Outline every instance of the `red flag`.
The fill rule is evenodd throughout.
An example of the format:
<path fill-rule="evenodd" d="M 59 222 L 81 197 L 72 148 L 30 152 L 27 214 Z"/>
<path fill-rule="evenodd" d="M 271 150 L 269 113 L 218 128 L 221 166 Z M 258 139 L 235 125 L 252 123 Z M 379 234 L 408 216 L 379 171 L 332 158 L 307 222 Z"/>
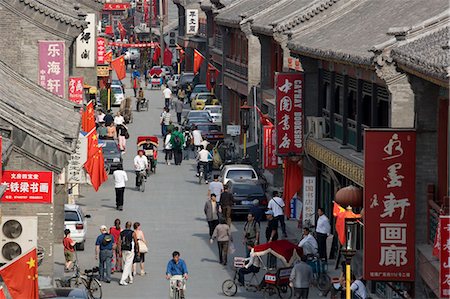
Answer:
<path fill-rule="evenodd" d="M 159 45 L 156 45 L 156 48 L 154 49 L 154 53 L 152 58 L 153 62 L 158 63 L 160 55 L 161 55 L 161 50 Z"/>
<path fill-rule="evenodd" d="M 105 25 L 105 34 L 110 35 L 114 35 L 113 30 L 111 25 L 107 25 L 106 27 Z"/>
<path fill-rule="evenodd" d="M 87 159 L 89 159 L 96 151 L 98 147 L 98 138 L 96 130 L 94 129 L 88 133 L 86 137 L 87 139 L 88 144 L 87 151 Z"/>
<path fill-rule="evenodd" d="M 95 130 L 89 134 L 88 143 L 88 151 L 87 160 L 84 165 L 85 171 L 89 174 L 91 181 L 92 186 L 94 187 L 95 191 L 97 191 L 101 184 L 107 180 L 108 176 L 105 169 L 104 164 L 104 158 L 103 154 L 102 149 L 98 147 L 98 139 Z"/>
<path fill-rule="evenodd" d="M 212 90 L 212 86 L 211 83 L 213 82 L 217 82 L 217 79 L 220 73 L 218 69 L 214 67 L 211 63 L 208 63 L 208 70 L 206 76 L 206 84 L 207 88 L 211 91 Z M 214 72 L 213 75 L 213 77 L 211 77 L 212 72 Z"/>
<path fill-rule="evenodd" d="M 163 60 L 164 65 L 169 66 L 173 65 L 172 64 L 173 55 L 171 51 L 167 48 L 165 48 L 164 55 L 164 62 Z"/>
<path fill-rule="evenodd" d="M 285 159 L 284 162 L 284 193 L 283 195 L 285 203 L 285 215 L 290 215 L 290 202 L 294 195 L 301 189 L 303 182 L 303 170 L 298 164 L 298 162 L 289 160 L 290 159 Z"/>
<path fill-rule="evenodd" d="M 0 287 L 0 299 L 6 299 L 6 297 L 4 293 L 3 287 Z"/>
<path fill-rule="evenodd" d="M 185 51 L 181 48 L 180 48 L 179 52 L 180 51 L 179 55 L 180 59 L 180 63 L 182 63 L 185 58 Z"/>
<path fill-rule="evenodd" d="M 93 129 L 95 128 L 95 117 L 93 103 L 91 100 L 87 105 L 85 109 L 82 114 L 82 127 L 81 127 L 84 132 L 89 132 Z"/>
<path fill-rule="evenodd" d="M 112 59 L 112 53 L 113 55 L 112 51 L 108 51 L 104 56 L 104 61 L 108 63 L 111 63 Z"/>
<path fill-rule="evenodd" d="M 117 23 L 121 39 L 124 40 L 126 36 L 127 31 L 126 30 L 121 22 L 122 21 L 118 21 L 118 23 Z"/>
<path fill-rule="evenodd" d="M 360 218 L 361 216 L 360 214 L 356 214 L 351 210 L 347 210 L 343 208 L 338 204 L 334 202 L 333 212 L 333 216 L 336 217 L 336 222 L 335 227 L 338 234 L 339 242 L 340 240 L 341 245 L 344 245 L 346 240 L 345 229 L 345 219 L 348 218 Z"/>
<path fill-rule="evenodd" d="M 440 254 L 441 245 L 440 230 L 440 226 L 441 224 L 439 220 L 438 223 L 437 229 L 435 234 L 435 238 L 432 253 L 432 255 L 438 258 L 439 258 Z"/>
<path fill-rule="evenodd" d="M 201 66 L 204 60 L 204 56 L 198 51 L 195 48 L 194 51 L 194 66 L 193 70 L 194 74 L 196 74 L 198 73 Z"/>
<path fill-rule="evenodd" d="M 119 80 L 121 80 L 125 78 L 126 76 L 126 70 L 125 61 L 123 55 L 119 57 L 113 60 L 112 59 L 111 65 L 112 69 L 114 69 L 116 73 Z"/>
<path fill-rule="evenodd" d="M 38 299 L 38 275 L 37 252 L 35 247 L 31 251 L 15 259 L 1 268 L 0 269 L 0 274 L 12 298 L 17 298 Z"/>

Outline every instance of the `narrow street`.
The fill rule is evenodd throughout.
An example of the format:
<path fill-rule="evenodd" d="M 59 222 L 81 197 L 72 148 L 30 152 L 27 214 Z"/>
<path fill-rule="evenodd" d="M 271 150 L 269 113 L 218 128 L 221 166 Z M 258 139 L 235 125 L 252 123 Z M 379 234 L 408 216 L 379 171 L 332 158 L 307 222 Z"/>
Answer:
<path fill-rule="evenodd" d="M 219 298 L 224 296 L 221 290 L 222 282 L 234 274 L 232 267 L 232 257 L 230 257 L 227 269 L 218 263 L 217 244 L 209 245 L 208 229 L 203 212 L 204 203 L 207 197 L 207 185 L 198 185 L 194 170 L 196 163 L 194 159 L 184 162 L 179 166 L 165 164 L 161 143 L 159 149 L 157 172 L 149 177 L 144 194 L 134 190 L 134 182 L 133 159 L 137 152 L 136 139 L 139 135 L 160 135 L 159 115 L 163 107 L 163 98 L 160 90 L 146 90 L 145 95 L 150 101 L 149 111 L 133 112 L 133 123 L 129 125 L 130 137 L 127 141 L 127 148 L 124 158 L 124 168 L 129 176 L 125 194 L 124 211 L 115 210 L 115 195 L 112 174 L 96 194 L 90 186 L 81 191 L 84 195 L 77 203 L 81 205 L 85 213 L 92 216 L 88 221 L 88 235 L 85 251 L 77 253 L 81 269 L 91 268 L 96 264 L 94 252 L 95 240 L 99 233 L 100 225 L 112 226 L 116 218 L 120 219 L 123 227 L 126 221 L 139 221 L 149 244 L 149 252 L 146 256 L 146 276 L 136 276 L 133 285 L 119 286 L 120 273 L 114 273 L 112 284 L 102 283 L 103 298 L 168 298 L 168 283 L 165 279 L 165 269 L 173 251 L 177 250 L 181 252 L 181 258 L 186 261 L 190 275 L 187 287 L 187 298 Z M 233 235 L 237 249 L 235 256 L 243 255 L 241 236 L 238 230 L 242 229 L 243 221 L 233 223 Z M 262 293 L 244 293 L 240 290 L 235 298 L 260 298 Z M 132 95 L 133 91 L 127 88 L 126 95 Z M 59 271 L 62 275 L 62 266 L 58 263 Z M 56 252 L 63 261 L 62 252 Z M 176 122 L 176 115 L 171 117 Z"/>

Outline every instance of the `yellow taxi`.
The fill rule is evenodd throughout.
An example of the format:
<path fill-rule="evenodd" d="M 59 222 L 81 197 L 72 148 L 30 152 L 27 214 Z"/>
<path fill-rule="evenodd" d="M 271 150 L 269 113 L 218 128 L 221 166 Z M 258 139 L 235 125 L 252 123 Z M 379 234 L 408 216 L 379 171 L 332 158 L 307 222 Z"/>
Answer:
<path fill-rule="evenodd" d="M 204 106 L 207 105 L 220 105 L 220 102 L 213 93 L 198 93 L 194 99 L 192 99 L 191 104 L 191 109 L 194 110 L 203 110 Z"/>

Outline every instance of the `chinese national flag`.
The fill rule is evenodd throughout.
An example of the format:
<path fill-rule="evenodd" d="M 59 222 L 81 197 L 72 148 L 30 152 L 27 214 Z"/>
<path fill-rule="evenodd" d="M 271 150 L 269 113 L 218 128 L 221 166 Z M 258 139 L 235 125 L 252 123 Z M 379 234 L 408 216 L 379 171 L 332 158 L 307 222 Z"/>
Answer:
<path fill-rule="evenodd" d="M 119 29 L 120 36 L 122 40 L 125 39 L 127 31 L 126 30 L 121 22 L 119 21 L 117 25 L 118 25 L 118 29 Z"/>
<path fill-rule="evenodd" d="M 25 298 L 30 299 L 38 299 L 38 277 L 37 252 L 35 247 L 31 251 L 15 259 L 0 269 L 0 274 L 12 298 L 17 299 Z"/>
<path fill-rule="evenodd" d="M 88 159 L 84 165 L 85 171 L 89 174 L 92 186 L 97 191 L 102 183 L 108 179 L 108 175 L 106 172 L 104 165 L 104 159 L 102 149 L 98 147 L 98 143 L 96 146 L 92 146 L 89 150 L 88 155 Z M 88 143 L 89 145 L 89 140 Z"/>
<path fill-rule="evenodd" d="M 164 55 L 164 62 L 163 60 L 164 65 L 169 66 L 171 66 L 172 62 L 173 56 L 172 52 L 167 48 L 165 48 Z"/>
<path fill-rule="evenodd" d="M 108 51 L 105 55 L 104 58 L 105 62 L 111 63 L 112 59 L 112 53 L 113 55 L 112 51 Z"/>
<path fill-rule="evenodd" d="M 95 128 L 95 117 L 93 103 L 91 100 L 86 106 L 85 110 L 83 111 L 82 118 L 82 130 L 85 132 L 89 132 L 93 129 Z"/>
<path fill-rule="evenodd" d="M 154 53 L 152 59 L 154 63 L 158 63 L 160 55 L 161 55 L 161 50 L 159 45 L 158 44 L 154 50 Z"/>
<path fill-rule="evenodd" d="M 121 80 L 125 78 L 126 76 L 126 72 L 125 61 L 123 55 L 119 57 L 113 60 L 112 59 L 111 66 L 115 71 L 119 80 Z"/>
<path fill-rule="evenodd" d="M 87 138 L 88 143 L 87 154 L 87 159 L 88 159 L 92 156 L 93 156 L 96 151 L 96 150 L 98 147 L 98 138 L 96 130 L 95 129 L 91 131 L 90 131 L 86 138 Z"/>
<path fill-rule="evenodd" d="M 216 68 L 210 63 L 208 65 L 208 70 L 206 76 L 206 85 L 208 89 L 208 90 L 212 91 L 212 87 L 211 83 L 213 82 L 217 82 L 217 78 L 219 74 L 219 70 Z M 214 70 L 213 76 L 211 78 L 211 75 Z"/>
<path fill-rule="evenodd" d="M 344 245 L 346 240 L 345 229 L 345 219 L 348 218 L 360 218 L 361 216 L 360 214 L 356 214 L 351 211 L 352 210 L 347 210 L 343 208 L 338 204 L 334 202 L 333 212 L 333 216 L 336 217 L 336 223 L 335 227 L 338 234 L 338 238 L 341 244 Z"/>
<path fill-rule="evenodd" d="M 194 50 L 194 66 L 193 70 L 194 74 L 196 74 L 198 73 L 201 66 L 204 60 L 204 56 L 199 52 L 195 49 Z"/>
<path fill-rule="evenodd" d="M 6 297 L 4 293 L 3 287 L 0 287 L 0 299 L 6 299 Z"/>

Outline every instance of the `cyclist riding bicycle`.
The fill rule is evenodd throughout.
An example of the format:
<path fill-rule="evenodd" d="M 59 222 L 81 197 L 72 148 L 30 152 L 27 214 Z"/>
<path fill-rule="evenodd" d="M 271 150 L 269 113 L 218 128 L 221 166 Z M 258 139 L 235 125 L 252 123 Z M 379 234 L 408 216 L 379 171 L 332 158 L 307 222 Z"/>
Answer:
<path fill-rule="evenodd" d="M 204 172 L 203 170 L 203 172 L 205 183 L 208 183 L 208 169 L 209 169 L 208 165 L 210 157 L 210 152 L 203 147 L 203 145 L 200 146 L 201 150 L 198 152 L 197 157 L 198 162 L 197 165 L 197 176 L 201 175 L 200 174 L 200 167 L 202 164 Z"/>
<path fill-rule="evenodd" d="M 174 284 L 178 281 L 182 281 L 181 298 L 184 298 L 184 294 L 186 287 L 186 281 L 188 278 L 188 272 L 186 264 L 180 257 L 180 253 L 177 251 L 172 252 L 172 259 L 168 262 L 166 272 L 166 279 L 169 280 L 170 278 L 170 298 L 173 298 L 173 288 Z"/>
<path fill-rule="evenodd" d="M 146 139 L 146 143 L 143 144 L 142 147 L 144 151 L 146 157 L 147 157 L 150 168 L 150 169 L 153 168 L 152 162 L 153 164 L 154 162 L 154 151 L 158 150 L 154 143 L 152 143 L 150 139 Z"/>
<path fill-rule="evenodd" d="M 149 166 L 147 157 L 144 154 L 146 153 L 142 150 L 140 150 L 139 149 L 138 154 L 134 159 L 134 164 L 136 176 L 136 188 L 140 188 L 139 187 L 142 182 L 139 179 L 139 178 L 141 171 L 145 171 L 147 170 Z"/>

